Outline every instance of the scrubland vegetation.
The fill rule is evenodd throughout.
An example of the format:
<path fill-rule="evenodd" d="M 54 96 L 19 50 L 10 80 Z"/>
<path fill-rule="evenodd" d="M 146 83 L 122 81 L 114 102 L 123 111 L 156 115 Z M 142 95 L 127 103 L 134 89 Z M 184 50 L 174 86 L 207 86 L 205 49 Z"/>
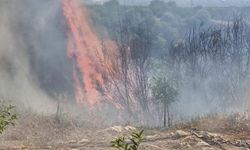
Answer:
<path fill-rule="evenodd" d="M 119 4 L 117 0 L 112 0 L 100 5 L 91 5 L 90 8 L 92 15 L 92 23 L 100 35 L 100 37 L 109 38 L 118 44 L 118 50 L 121 55 L 118 55 L 118 62 L 113 62 L 117 73 L 115 77 L 111 70 L 107 74 L 107 82 L 111 85 L 115 85 L 112 90 L 116 96 L 115 101 L 124 106 L 131 121 L 148 126 L 157 126 L 166 125 L 164 118 L 168 118 L 168 126 L 183 119 L 188 120 L 197 115 L 206 115 L 220 113 L 224 114 L 236 112 L 242 114 L 248 111 L 248 107 L 249 71 L 250 46 L 249 37 L 249 20 L 247 7 L 204 7 L 200 6 L 194 7 L 179 7 L 173 1 L 167 2 L 156 0 L 145 6 L 128 6 Z M 106 54 L 108 60 L 114 56 Z M 113 86 L 108 86 L 109 90 Z M 129 47 L 129 51 L 125 50 Z M 162 101 L 163 103 L 156 102 Z"/>
<path fill-rule="evenodd" d="M 0 13 L 5 12 L 0 17 L 4 24 L 0 27 L 0 45 L 5 48 L 9 48 L 11 52 L 0 49 L 0 74 L 3 79 L 0 83 L 4 85 L 0 90 L 0 96 L 12 98 L 14 106 L 0 102 L 0 149 L 7 149 L 17 145 L 17 149 L 79 149 L 108 150 L 114 148 L 121 150 L 153 149 L 200 149 L 204 148 L 223 149 L 249 148 L 250 122 L 249 115 L 250 103 L 250 26 L 249 7 L 208 7 L 204 6 L 180 7 L 173 1 L 166 2 L 159 0 L 153 0 L 147 5 L 122 5 L 116 0 L 112 0 L 99 4 L 86 4 L 90 25 L 103 43 L 99 46 L 102 54 L 96 53 L 98 67 L 92 67 L 102 76 L 103 84 L 93 78 L 90 85 L 95 85 L 95 89 L 100 93 L 99 103 L 91 106 L 87 103 L 75 104 L 75 98 L 74 83 L 72 75 L 76 76 L 82 71 L 73 72 L 74 62 L 69 60 L 66 51 L 68 35 L 68 30 L 61 5 L 50 0 L 40 1 L 24 0 L 25 2 L 8 3 L 0 4 Z M 13 8 L 15 5 L 16 12 L 10 13 L 7 8 Z M 50 8 L 48 12 L 42 9 L 46 7 Z M 110 42 L 110 46 L 105 45 L 106 40 Z M 29 17 L 32 13 L 37 17 Z M 14 50 L 22 47 L 22 51 Z M 16 54 L 22 53 L 25 57 Z M 105 70 L 98 68 L 104 66 Z M 28 12 L 23 12 L 24 7 Z M 5 5 L 10 6 L 3 9 Z M 8 42 L 14 40 L 19 42 Z M 1 35 L 11 35 L 5 37 Z M 9 47 L 5 45 L 14 45 Z"/>

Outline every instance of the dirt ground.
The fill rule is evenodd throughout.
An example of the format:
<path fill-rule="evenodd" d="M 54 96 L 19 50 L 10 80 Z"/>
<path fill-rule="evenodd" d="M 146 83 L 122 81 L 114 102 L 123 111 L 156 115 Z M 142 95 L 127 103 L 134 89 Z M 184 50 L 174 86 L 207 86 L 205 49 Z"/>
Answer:
<path fill-rule="evenodd" d="M 0 149 L 29 149 L 48 150 L 52 149 L 59 150 L 113 150 L 110 146 L 110 141 L 116 137 L 126 135 L 136 130 L 140 130 L 132 126 L 116 126 L 100 128 L 96 128 L 95 126 L 90 124 L 82 126 L 78 126 L 74 123 L 69 121 L 59 122 L 52 117 L 45 117 L 37 116 L 30 120 L 30 116 L 26 116 L 27 118 L 19 119 L 14 127 L 10 127 L 0 138 Z M 198 118 L 187 123 L 175 125 L 173 128 L 167 130 L 157 129 L 145 129 L 144 138 L 145 136 L 144 142 L 140 145 L 140 150 L 246 150 L 250 149 L 250 135 L 249 120 L 235 116 L 222 117 L 218 116 L 216 117 Z"/>

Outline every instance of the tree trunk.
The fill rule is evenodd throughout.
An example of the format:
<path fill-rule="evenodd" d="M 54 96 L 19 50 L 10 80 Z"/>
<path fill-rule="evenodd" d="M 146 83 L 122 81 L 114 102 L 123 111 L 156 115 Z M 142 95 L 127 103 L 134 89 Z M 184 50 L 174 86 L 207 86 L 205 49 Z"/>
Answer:
<path fill-rule="evenodd" d="M 166 108 L 167 106 L 167 112 L 168 124 L 169 129 L 171 126 L 171 120 L 170 115 L 169 104 L 167 104 Z"/>
<path fill-rule="evenodd" d="M 164 110 L 164 114 L 162 115 L 164 115 L 163 119 L 164 123 L 164 129 L 166 126 L 166 119 L 167 115 L 166 117 L 167 112 L 166 108 L 167 110 L 167 103 L 168 102 L 164 101 L 164 106 L 163 104 Z"/>
<path fill-rule="evenodd" d="M 57 103 L 56 117 L 57 118 L 55 118 L 58 123 L 60 123 L 60 116 L 61 118 L 60 114 L 61 116 L 60 103 L 60 98 L 58 98 Z"/>

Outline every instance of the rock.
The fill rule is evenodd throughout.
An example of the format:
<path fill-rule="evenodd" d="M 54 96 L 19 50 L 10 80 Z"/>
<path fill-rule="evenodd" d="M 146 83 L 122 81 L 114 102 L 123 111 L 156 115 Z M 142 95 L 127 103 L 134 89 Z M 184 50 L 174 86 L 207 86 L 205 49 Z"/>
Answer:
<path fill-rule="evenodd" d="M 79 144 L 91 142 L 87 139 L 83 139 L 78 142 Z"/>
<path fill-rule="evenodd" d="M 203 141 L 199 141 L 196 145 L 198 147 L 204 147 L 211 146 L 209 144 Z"/>
<path fill-rule="evenodd" d="M 179 142 L 177 145 L 173 146 L 173 149 L 188 149 L 192 148 L 192 146 L 185 142 Z"/>
<path fill-rule="evenodd" d="M 147 138 L 145 139 L 150 139 L 148 140 L 153 139 L 157 137 L 157 135 L 149 135 L 145 137 Z"/>
<path fill-rule="evenodd" d="M 113 131 L 121 133 L 123 130 L 124 129 L 120 126 L 115 126 L 110 128 L 112 129 L 110 130 L 114 130 Z"/>
<path fill-rule="evenodd" d="M 130 126 L 126 126 L 125 129 L 125 130 L 130 131 L 135 131 L 138 130 L 134 127 Z"/>
<path fill-rule="evenodd" d="M 190 133 L 180 130 L 178 130 L 174 133 L 174 137 L 177 138 L 181 138 L 191 135 Z"/>
<path fill-rule="evenodd" d="M 28 149 L 28 146 L 26 146 L 22 144 L 19 146 L 13 146 L 13 149 Z"/>
<path fill-rule="evenodd" d="M 70 140 L 68 143 L 70 144 L 77 143 L 77 141 L 75 140 Z"/>
<path fill-rule="evenodd" d="M 218 134 L 206 132 L 207 131 L 203 131 L 199 133 L 201 134 L 200 135 L 205 138 L 213 138 L 220 137 Z"/>

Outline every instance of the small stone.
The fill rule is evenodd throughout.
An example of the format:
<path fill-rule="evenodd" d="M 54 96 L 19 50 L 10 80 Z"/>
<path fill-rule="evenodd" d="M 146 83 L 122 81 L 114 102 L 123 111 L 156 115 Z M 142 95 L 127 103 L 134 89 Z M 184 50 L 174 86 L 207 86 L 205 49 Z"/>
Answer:
<path fill-rule="evenodd" d="M 126 125 L 125 130 L 130 131 L 136 131 L 136 128 L 131 126 L 127 126 Z"/>
<path fill-rule="evenodd" d="M 180 130 L 177 130 L 174 135 L 176 138 L 180 138 L 185 137 L 190 135 L 190 133 Z"/>
<path fill-rule="evenodd" d="M 123 128 L 120 126 L 115 126 L 111 128 L 112 130 L 117 132 L 120 133 L 122 132 Z"/>
<path fill-rule="evenodd" d="M 203 141 L 199 141 L 196 145 L 197 147 L 210 146 L 209 144 Z"/>
<path fill-rule="evenodd" d="M 83 143 L 88 143 L 90 141 L 87 139 L 83 139 L 78 142 L 78 143 L 82 144 Z"/>
<path fill-rule="evenodd" d="M 68 143 L 70 144 L 77 143 L 77 141 L 75 140 L 70 140 Z"/>

